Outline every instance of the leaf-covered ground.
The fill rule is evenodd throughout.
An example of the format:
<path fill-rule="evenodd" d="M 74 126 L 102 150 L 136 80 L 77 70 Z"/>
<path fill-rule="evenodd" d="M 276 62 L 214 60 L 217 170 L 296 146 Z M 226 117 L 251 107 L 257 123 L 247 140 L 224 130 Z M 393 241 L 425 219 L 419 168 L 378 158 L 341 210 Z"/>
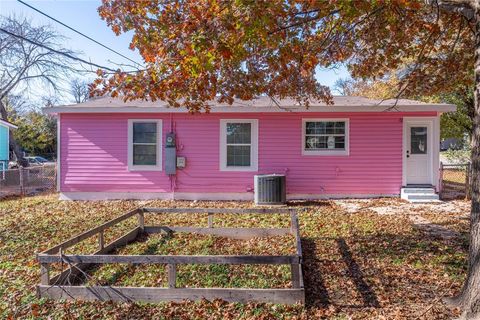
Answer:
<path fill-rule="evenodd" d="M 470 220 L 469 222 L 470 203 L 469 201 L 459 200 L 454 201 L 446 202 L 437 206 L 432 207 L 433 210 L 423 210 L 420 212 L 421 216 L 427 219 L 433 223 L 440 225 L 460 233 L 466 236 L 469 230 Z"/>
<path fill-rule="evenodd" d="M 246 305 L 214 301 L 150 304 L 134 304 L 103 302 L 55 301 L 35 298 L 35 286 L 39 281 L 39 267 L 35 260 L 36 253 L 144 203 L 136 201 L 63 202 L 57 200 L 57 195 L 45 195 L 28 198 L 0 201 L 0 318 L 23 319 L 49 318 L 54 319 L 101 319 L 200 319 L 204 318 L 221 319 L 285 318 L 312 319 L 322 318 L 335 319 L 441 319 L 450 318 L 458 314 L 457 310 L 449 310 L 439 302 L 439 298 L 458 292 L 465 273 L 466 246 L 464 238 L 447 241 L 431 237 L 412 227 L 408 214 L 420 214 L 440 219 L 447 209 L 413 206 L 395 200 L 294 202 L 289 205 L 298 207 L 304 258 L 304 267 L 307 303 L 305 307 L 264 304 L 250 304 Z M 160 236 L 150 237 L 124 249 L 129 252 L 196 253 L 237 253 L 241 251 L 280 254 L 290 251 L 288 238 L 284 241 L 254 240 L 249 242 L 206 236 L 192 238 L 183 234 L 179 234 L 165 242 Z M 272 287 L 289 285 L 289 270 L 276 267 L 270 270 L 252 269 L 199 268 L 182 267 L 178 274 L 180 285 L 225 286 L 247 286 Z M 99 282 L 159 286 L 164 285 L 165 279 L 157 275 L 163 273 L 146 266 L 128 267 L 118 270 L 101 267 L 91 274 Z M 279 215 L 269 216 L 260 215 L 245 217 L 226 215 L 214 220 L 217 226 L 288 226 L 288 219 Z M 145 224 L 184 225 L 206 225 L 206 215 L 170 215 L 149 217 Z M 249 202 L 187 202 L 155 201 L 148 206 L 251 207 Z M 107 242 L 122 234 L 137 222 L 131 219 L 106 234 Z M 90 252 L 96 248 L 96 238 L 70 249 L 71 252 Z M 466 215 L 469 208 L 461 203 L 451 202 L 460 214 Z"/>
<path fill-rule="evenodd" d="M 176 233 L 168 236 L 159 234 L 143 236 L 136 242 L 117 250 L 116 254 L 135 254 L 184 255 L 288 255 L 295 254 L 294 237 L 290 235 L 280 237 L 264 238 L 254 238 L 247 241 L 230 239 L 222 237 L 184 233 Z M 177 287 L 215 287 L 274 288 L 291 287 L 290 268 L 285 265 L 194 265 L 177 265 Z M 93 272 L 88 280 L 91 285 L 110 285 L 146 287 L 151 286 L 168 286 L 167 272 L 164 265 L 141 265 L 109 264 L 102 266 Z"/>

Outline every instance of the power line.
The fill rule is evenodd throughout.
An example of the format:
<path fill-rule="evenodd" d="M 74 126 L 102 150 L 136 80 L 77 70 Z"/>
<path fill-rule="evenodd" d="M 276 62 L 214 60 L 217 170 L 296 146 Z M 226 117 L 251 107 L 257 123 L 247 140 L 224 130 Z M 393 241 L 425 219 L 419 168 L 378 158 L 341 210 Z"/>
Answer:
<path fill-rule="evenodd" d="M 85 60 L 74 56 L 68 53 L 58 50 L 54 49 L 43 44 L 24 37 L 20 35 L 13 33 L 7 30 L 0 27 L 0 31 L 5 33 L 11 36 L 21 39 L 30 43 L 37 46 L 41 47 L 57 54 L 59 54 L 71 59 L 93 66 L 98 68 L 107 70 L 115 73 L 117 70 L 112 69 L 108 67 L 102 66 L 95 63 L 91 62 Z"/>
<path fill-rule="evenodd" d="M 32 9 L 37 12 L 54 21 L 58 23 L 76 33 L 103 47 L 112 52 L 130 61 L 139 66 L 143 66 L 141 64 L 133 60 L 113 49 L 92 38 L 85 34 L 73 28 L 51 16 L 32 6 L 21 0 L 16 0 L 20 3 Z"/>

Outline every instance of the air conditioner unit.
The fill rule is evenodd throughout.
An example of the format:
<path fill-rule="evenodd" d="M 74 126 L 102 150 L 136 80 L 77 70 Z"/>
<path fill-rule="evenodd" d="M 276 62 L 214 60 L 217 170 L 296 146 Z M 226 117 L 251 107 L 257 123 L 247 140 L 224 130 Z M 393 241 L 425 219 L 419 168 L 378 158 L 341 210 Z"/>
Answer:
<path fill-rule="evenodd" d="M 286 179 L 285 175 L 273 174 L 266 175 L 255 175 L 254 178 L 255 204 L 260 205 L 278 205 L 286 203 Z"/>

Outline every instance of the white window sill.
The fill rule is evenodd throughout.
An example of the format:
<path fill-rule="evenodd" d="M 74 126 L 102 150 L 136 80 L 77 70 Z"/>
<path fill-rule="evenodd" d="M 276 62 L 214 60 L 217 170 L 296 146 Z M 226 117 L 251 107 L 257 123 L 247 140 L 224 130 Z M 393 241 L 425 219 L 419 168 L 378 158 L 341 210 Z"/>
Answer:
<path fill-rule="evenodd" d="M 258 171 L 258 168 L 256 167 L 222 167 L 221 166 L 220 171 L 230 171 L 247 172 L 254 172 Z"/>
<path fill-rule="evenodd" d="M 129 166 L 128 169 L 128 171 L 162 171 L 162 168 L 159 166 Z"/>
<path fill-rule="evenodd" d="M 302 153 L 302 155 L 311 156 L 349 156 L 349 150 L 303 150 Z"/>

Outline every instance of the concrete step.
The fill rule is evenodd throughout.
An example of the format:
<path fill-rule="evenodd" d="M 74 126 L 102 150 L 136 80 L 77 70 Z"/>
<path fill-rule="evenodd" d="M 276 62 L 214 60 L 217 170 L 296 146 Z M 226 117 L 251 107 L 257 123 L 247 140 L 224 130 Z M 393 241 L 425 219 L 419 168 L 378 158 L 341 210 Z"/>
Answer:
<path fill-rule="evenodd" d="M 413 203 L 423 203 L 440 202 L 438 194 L 436 194 L 435 189 L 430 187 L 407 187 L 401 189 L 401 198 Z"/>
<path fill-rule="evenodd" d="M 439 196 L 436 194 L 417 194 L 413 195 L 408 195 L 407 200 L 439 200 Z"/>
<path fill-rule="evenodd" d="M 442 203 L 442 200 L 423 200 L 419 199 L 421 200 L 408 200 L 410 203 L 423 204 L 441 203 Z"/>
<path fill-rule="evenodd" d="M 402 188 L 402 192 L 406 194 L 419 194 L 417 193 L 426 194 L 435 194 L 435 189 L 433 188 Z"/>

